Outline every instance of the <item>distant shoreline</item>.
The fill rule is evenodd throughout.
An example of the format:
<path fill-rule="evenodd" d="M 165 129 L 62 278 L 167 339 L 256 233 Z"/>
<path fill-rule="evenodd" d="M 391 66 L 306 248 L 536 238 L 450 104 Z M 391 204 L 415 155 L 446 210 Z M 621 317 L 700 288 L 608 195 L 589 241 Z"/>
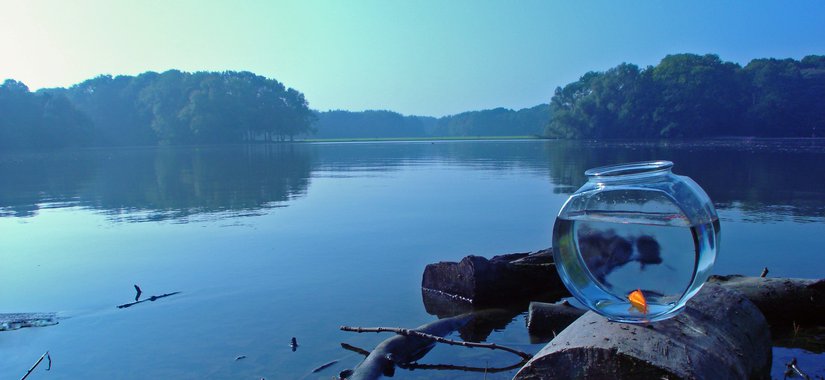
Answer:
<path fill-rule="evenodd" d="M 450 137 L 407 137 L 365 138 L 321 138 L 315 139 L 311 138 L 303 139 L 296 139 L 293 141 L 299 143 L 304 142 L 308 143 L 325 142 L 394 142 L 417 141 L 463 141 L 494 140 L 546 140 L 547 138 L 536 136 L 454 136 Z"/>

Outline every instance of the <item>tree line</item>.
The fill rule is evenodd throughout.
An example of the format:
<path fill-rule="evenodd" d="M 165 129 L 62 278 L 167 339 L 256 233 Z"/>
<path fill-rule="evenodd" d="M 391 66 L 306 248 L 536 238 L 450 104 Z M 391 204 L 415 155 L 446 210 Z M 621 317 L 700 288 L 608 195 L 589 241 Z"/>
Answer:
<path fill-rule="evenodd" d="M 134 145 L 220 143 L 251 141 L 289 140 L 298 135 L 308 133 L 316 117 L 302 93 L 278 82 L 249 72 L 201 72 L 191 73 L 172 70 L 161 73 L 148 72 L 135 76 L 118 76 L 102 75 L 67 88 L 44 89 L 33 93 L 22 83 L 7 79 L 0 87 L 0 148 L 54 147 L 84 145 Z"/>
<path fill-rule="evenodd" d="M 381 110 L 373 110 L 358 112 L 337 110 L 318 113 L 318 120 L 314 137 L 319 138 L 405 138 L 440 137 L 503 136 L 540 136 L 550 119 L 549 108 L 546 103 L 535 107 L 518 110 L 499 108 L 477 111 L 471 111 L 438 118 L 425 116 L 406 116 L 393 111 Z"/>
<path fill-rule="evenodd" d="M 604 72 L 588 72 L 577 81 L 556 89 L 550 103 L 551 120 L 544 133 L 549 137 L 580 139 L 621 138 L 688 138 L 734 136 L 777 137 L 825 137 L 825 56 L 808 56 L 799 61 L 791 59 L 754 59 L 743 68 L 737 64 L 723 61 L 716 55 L 677 54 L 667 56 L 657 65 L 641 69 L 636 65 L 623 63 Z"/>
<path fill-rule="evenodd" d="M 825 137 L 825 56 L 808 56 L 802 59 L 755 59 L 743 67 L 711 55 L 679 54 L 666 56 L 658 65 L 642 68 L 625 62 L 604 72 L 588 72 L 577 81 L 556 89 L 550 103 L 516 111 L 503 108 L 466 112 L 444 117 L 406 116 L 390 111 L 312 111 L 302 93 L 273 80 L 248 72 L 148 72 L 135 76 L 102 75 L 67 88 L 42 89 L 32 93 L 23 83 L 9 79 L 0 85 L 0 148 L 178 144 L 221 143 L 291 140 L 300 135 L 321 138 L 380 138 L 538 135 L 554 138 L 589 139 L 629 138 L 696 138 L 726 136 L 787 137 Z"/>

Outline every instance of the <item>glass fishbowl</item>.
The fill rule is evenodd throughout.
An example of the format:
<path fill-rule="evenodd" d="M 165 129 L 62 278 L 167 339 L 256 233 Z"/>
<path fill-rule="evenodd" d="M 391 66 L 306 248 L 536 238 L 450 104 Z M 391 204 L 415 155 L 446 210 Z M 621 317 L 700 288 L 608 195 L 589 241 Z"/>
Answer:
<path fill-rule="evenodd" d="M 709 276 L 719 250 L 720 224 L 715 208 L 706 193 L 690 178 L 673 174 L 671 170 L 673 163 L 668 161 L 649 161 L 593 168 L 584 172 L 589 180 L 566 201 L 555 222 L 553 234 L 553 254 L 560 277 L 573 296 L 589 308 L 613 321 L 633 323 L 645 323 L 663 320 L 678 315 L 689 299 L 697 293 Z"/>

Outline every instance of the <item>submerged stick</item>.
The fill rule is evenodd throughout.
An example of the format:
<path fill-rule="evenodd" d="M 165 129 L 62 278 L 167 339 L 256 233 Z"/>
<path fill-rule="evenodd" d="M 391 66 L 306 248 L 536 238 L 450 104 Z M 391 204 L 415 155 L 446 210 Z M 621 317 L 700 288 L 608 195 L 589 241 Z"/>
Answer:
<path fill-rule="evenodd" d="M 159 299 L 174 295 L 181 293 L 180 291 L 176 292 L 168 293 L 156 296 L 152 296 L 146 299 L 129 303 L 126 304 L 118 305 L 117 308 L 125 308 L 133 306 L 137 304 L 149 301 L 153 302 Z"/>
<path fill-rule="evenodd" d="M 21 379 L 21 380 L 25 380 L 36 368 L 43 360 L 46 357 L 48 357 L 48 366 L 46 370 L 47 371 L 49 371 L 51 367 L 51 360 L 50 356 L 49 351 L 46 351 L 27 372 Z"/>
<path fill-rule="evenodd" d="M 797 363 L 797 359 L 793 358 L 790 362 L 786 364 L 787 369 L 784 374 L 786 378 L 794 376 L 794 373 L 799 376 L 806 380 L 810 380 L 812 378 L 798 368 Z"/>
<path fill-rule="evenodd" d="M 468 347 L 477 347 L 491 349 L 493 350 L 498 349 L 512 353 L 519 356 L 523 359 L 528 360 L 533 357 L 532 355 L 506 346 L 498 345 L 494 343 L 480 343 L 460 341 L 453 340 L 421 332 L 413 329 L 399 328 L 381 327 L 367 328 L 357 327 L 341 326 L 340 330 L 360 333 L 367 332 L 392 332 L 404 336 L 411 337 L 416 337 L 450 345 L 454 345 Z"/>

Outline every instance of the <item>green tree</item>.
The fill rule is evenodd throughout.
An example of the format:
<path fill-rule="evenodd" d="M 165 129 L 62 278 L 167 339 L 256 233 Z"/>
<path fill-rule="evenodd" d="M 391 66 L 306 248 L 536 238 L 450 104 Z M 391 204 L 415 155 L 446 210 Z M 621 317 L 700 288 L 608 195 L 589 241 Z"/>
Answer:
<path fill-rule="evenodd" d="M 733 134 L 739 121 L 739 117 L 744 109 L 744 86 L 738 74 L 739 66 L 733 63 L 721 61 L 718 56 L 709 54 L 702 56 L 691 54 L 667 55 L 652 71 L 653 84 L 660 100 L 653 112 L 653 124 L 662 137 L 703 137 Z"/>

